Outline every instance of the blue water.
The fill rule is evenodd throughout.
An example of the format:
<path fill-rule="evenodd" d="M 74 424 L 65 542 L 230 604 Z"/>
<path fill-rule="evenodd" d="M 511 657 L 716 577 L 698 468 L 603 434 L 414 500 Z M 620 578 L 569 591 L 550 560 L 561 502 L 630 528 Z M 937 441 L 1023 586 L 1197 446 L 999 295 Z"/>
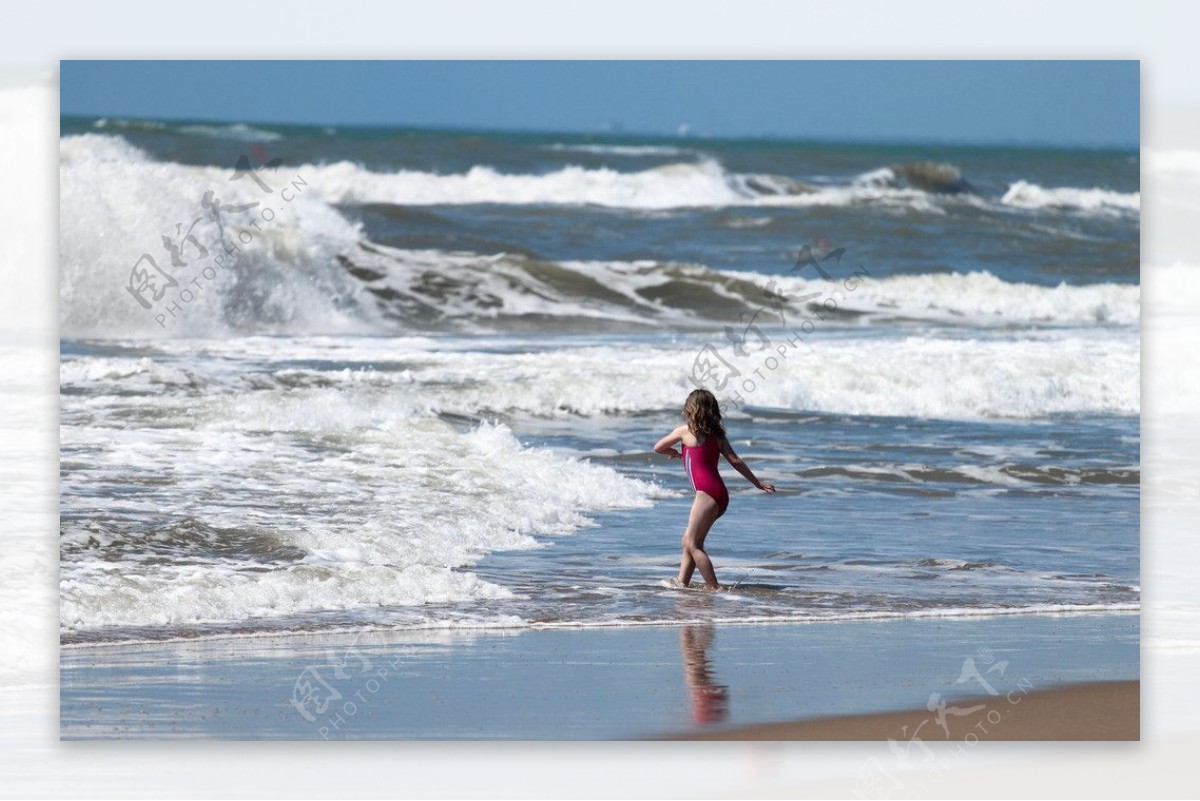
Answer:
<path fill-rule="evenodd" d="M 83 642 L 322 629 L 616 626 L 692 619 L 741 622 L 1134 610 L 1139 606 L 1139 166 L 1136 152 L 576 136 L 63 119 L 61 423 L 63 641 Z M 678 464 L 652 454 L 651 444 L 678 424 L 681 401 L 698 382 L 723 399 L 732 446 L 779 492 L 766 497 L 725 468 L 733 501 L 707 542 L 726 591 L 695 607 L 661 582 L 673 575 L 691 494 Z M 146 252 L 177 282 L 142 306 L 129 289 L 131 266 Z M 203 192 L 216 187 L 229 206 L 223 230 L 200 214 Z M 253 159 L 271 192 L 230 176 L 241 155 Z M 160 243 L 195 221 L 196 243 L 183 243 L 178 266 Z"/>

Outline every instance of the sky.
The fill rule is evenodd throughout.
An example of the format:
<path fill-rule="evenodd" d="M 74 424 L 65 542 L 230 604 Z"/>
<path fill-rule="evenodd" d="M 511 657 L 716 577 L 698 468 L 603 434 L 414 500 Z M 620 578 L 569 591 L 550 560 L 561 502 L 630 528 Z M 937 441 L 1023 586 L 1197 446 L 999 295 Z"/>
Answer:
<path fill-rule="evenodd" d="M 1116 61 L 61 61 L 61 114 L 66 115 L 334 125 L 374 125 L 595 133 L 768 137 L 832 140 L 997 143 L 1138 147 L 1140 124 L 1140 62 Z"/>

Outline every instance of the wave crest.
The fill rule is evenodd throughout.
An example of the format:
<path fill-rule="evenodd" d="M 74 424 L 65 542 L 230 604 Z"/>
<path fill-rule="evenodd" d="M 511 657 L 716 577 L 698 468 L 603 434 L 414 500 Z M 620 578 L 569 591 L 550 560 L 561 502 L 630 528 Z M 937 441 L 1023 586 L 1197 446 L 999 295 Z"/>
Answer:
<path fill-rule="evenodd" d="M 1011 185 L 1001 199 L 1001 204 L 1028 209 L 1051 208 L 1117 212 L 1140 212 L 1140 192 L 1125 193 L 1099 188 L 1078 188 L 1070 187 L 1048 188 L 1024 181 L 1018 181 Z"/>

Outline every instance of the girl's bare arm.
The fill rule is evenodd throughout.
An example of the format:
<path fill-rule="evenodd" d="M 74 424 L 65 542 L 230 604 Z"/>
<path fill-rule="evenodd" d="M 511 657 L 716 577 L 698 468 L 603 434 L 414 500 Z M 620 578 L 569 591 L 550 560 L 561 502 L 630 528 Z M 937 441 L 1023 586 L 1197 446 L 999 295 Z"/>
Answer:
<path fill-rule="evenodd" d="M 682 440 L 682 436 L 685 426 L 680 426 L 658 441 L 654 447 L 655 452 L 667 455 L 671 458 L 682 458 L 682 454 L 673 447 Z"/>
<path fill-rule="evenodd" d="M 773 484 L 760 481 L 749 467 L 733 450 L 727 438 L 721 438 L 721 453 L 733 468 L 749 481 L 754 486 L 769 493 L 775 493 L 775 488 Z"/>

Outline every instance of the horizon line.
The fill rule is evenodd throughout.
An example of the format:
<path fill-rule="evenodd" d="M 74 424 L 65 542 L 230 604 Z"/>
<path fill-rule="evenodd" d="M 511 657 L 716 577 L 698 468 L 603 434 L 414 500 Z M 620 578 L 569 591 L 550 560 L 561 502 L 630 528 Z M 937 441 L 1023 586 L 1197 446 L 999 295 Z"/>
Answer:
<path fill-rule="evenodd" d="M 277 126 L 369 130 L 398 130 L 503 134 L 621 137 L 644 137 L 683 142 L 696 140 L 722 142 L 752 141 L 863 145 L 896 145 L 958 147 L 1010 147 L 1016 149 L 1102 150 L 1139 152 L 1142 146 L 1140 138 L 1136 143 L 1097 142 L 1093 143 L 1081 142 L 1071 143 L 1031 139 L 936 139 L 918 137 L 854 136 L 831 138 L 818 135 L 792 135 L 779 133 L 713 134 L 690 130 L 685 133 L 639 130 L 530 128 L 463 124 L 346 122 L 339 123 L 306 121 L 258 120 L 207 117 L 145 116 L 114 114 L 72 113 L 60 111 L 60 136 L 62 119 L 91 120 L 112 119 L 143 122 L 240 124 L 250 126 Z"/>

